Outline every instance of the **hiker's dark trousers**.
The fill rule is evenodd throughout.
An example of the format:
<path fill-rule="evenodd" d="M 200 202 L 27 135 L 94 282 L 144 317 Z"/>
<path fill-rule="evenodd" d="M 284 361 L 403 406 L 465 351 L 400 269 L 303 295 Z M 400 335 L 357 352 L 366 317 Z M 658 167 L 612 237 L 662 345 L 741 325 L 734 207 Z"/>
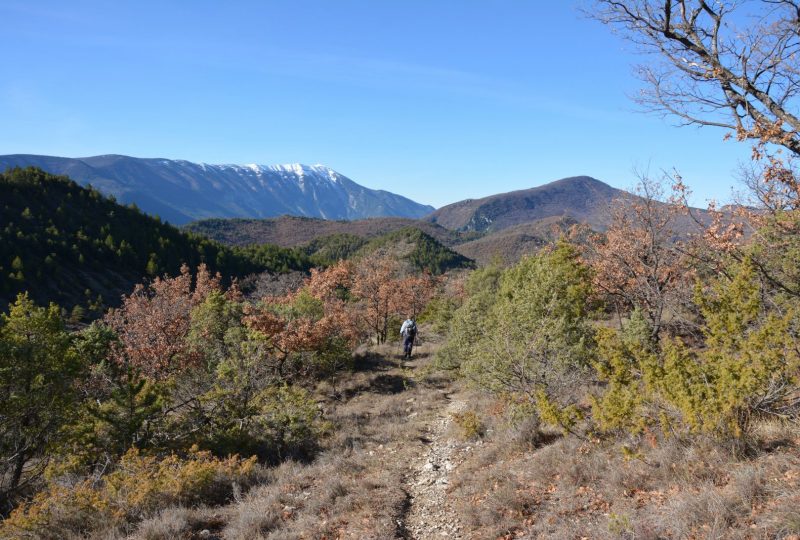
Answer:
<path fill-rule="evenodd" d="M 405 336 L 403 340 L 403 345 L 404 355 L 410 358 L 412 351 L 414 340 L 414 336 Z"/>

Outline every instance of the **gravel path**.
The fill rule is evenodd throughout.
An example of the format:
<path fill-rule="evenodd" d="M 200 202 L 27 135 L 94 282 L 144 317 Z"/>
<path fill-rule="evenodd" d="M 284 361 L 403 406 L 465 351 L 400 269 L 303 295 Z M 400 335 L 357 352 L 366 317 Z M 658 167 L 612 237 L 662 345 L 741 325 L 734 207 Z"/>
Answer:
<path fill-rule="evenodd" d="M 424 540 L 436 538 L 458 539 L 465 538 L 456 514 L 449 505 L 447 491 L 450 473 L 457 466 L 455 462 L 458 444 L 445 436 L 452 419 L 452 414 L 462 411 L 466 406 L 465 402 L 458 400 L 449 401 L 445 409 L 428 427 L 426 438 L 428 442 L 419 462 L 414 465 L 414 470 L 406 480 L 406 489 L 409 495 L 409 508 L 402 526 L 410 540 Z M 448 401 L 450 397 L 444 394 Z"/>

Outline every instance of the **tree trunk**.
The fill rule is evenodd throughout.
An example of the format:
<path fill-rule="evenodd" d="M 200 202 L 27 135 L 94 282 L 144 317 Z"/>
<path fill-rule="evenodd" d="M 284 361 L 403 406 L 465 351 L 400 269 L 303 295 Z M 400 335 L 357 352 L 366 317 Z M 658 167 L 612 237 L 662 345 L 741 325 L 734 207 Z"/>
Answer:
<path fill-rule="evenodd" d="M 8 491 L 8 493 L 12 493 L 16 490 L 20 483 L 25 464 L 27 460 L 27 455 L 25 451 L 20 451 L 17 455 L 14 461 L 14 467 Z"/>

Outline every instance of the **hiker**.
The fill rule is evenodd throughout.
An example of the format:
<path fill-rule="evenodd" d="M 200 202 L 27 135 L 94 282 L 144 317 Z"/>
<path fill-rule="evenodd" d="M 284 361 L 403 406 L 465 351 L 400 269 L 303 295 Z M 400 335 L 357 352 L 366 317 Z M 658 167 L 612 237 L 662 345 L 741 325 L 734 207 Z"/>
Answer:
<path fill-rule="evenodd" d="M 411 357 L 412 349 L 417 332 L 417 328 L 414 317 L 411 316 L 404 321 L 399 332 L 403 338 L 403 343 L 404 359 L 410 359 Z"/>

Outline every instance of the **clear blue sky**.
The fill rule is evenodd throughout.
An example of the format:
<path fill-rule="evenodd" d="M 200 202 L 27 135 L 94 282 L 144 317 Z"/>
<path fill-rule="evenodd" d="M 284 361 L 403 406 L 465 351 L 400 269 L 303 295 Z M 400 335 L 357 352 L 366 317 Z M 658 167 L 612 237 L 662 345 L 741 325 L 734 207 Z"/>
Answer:
<path fill-rule="evenodd" d="M 29 153 L 75 157 L 113 153 L 217 163 L 323 163 L 367 187 L 386 189 L 435 206 L 541 184 L 567 176 L 587 174 L 624 189 L 635 184 L 634 169 L 678 169 L 694 191 L 696 204 L 708 199 L 729 200 L 738 163 L 750 154 L 746 144 L 722 141 L 723 132 L 715 129 L 679 128 L 661 117 L 639 113 L 629 98 L 639 87 L 631 65 L 646 60 L 603 26 L 580 15 L 577 2 L 514 0 L 412 0 L 108 1 L 0 0 L 0 67 L 0 154 Z"/>

